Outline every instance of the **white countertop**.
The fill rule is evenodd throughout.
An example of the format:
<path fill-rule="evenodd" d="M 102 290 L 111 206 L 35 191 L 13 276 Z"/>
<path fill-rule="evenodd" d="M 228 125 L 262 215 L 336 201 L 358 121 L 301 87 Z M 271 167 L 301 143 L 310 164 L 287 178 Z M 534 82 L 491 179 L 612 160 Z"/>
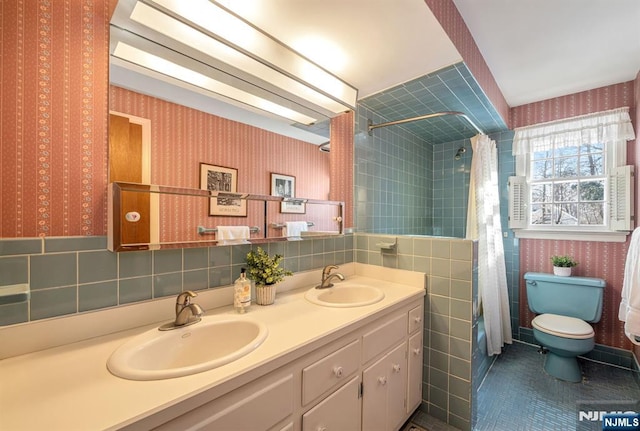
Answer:
<path fill-rule="evenodd" d="M 379 312 L 424 296 L 423 278 L 422 274 L 365 266 L 368 276 L 357 275 L 349 276 L 347 280 L 378 287 L 386 293 L 382 302 L 362 307 L 348 308 L 331 308 L 312 304 L 304 299 L 304 294 L 310 286 L 278 294 L 275 305 L 262 307 L 254 304 L 245 315 L 237 315 L 230 306 L 210 310 L 207 314 L 223 315 L 230 314 L 263 322 L 268 326 L 269 335 L 262 345 L 247 355 L 229 364 L 194 375 L 163 380 L 135 381 L 115 377 L 106 368 L 107 359 L 116 348 L 129 339 L 158 325 L 154 324 L 0 360 L 0 430 L 79 430 L 118 429 L 205 391 L 208 396 L 220 395 L 255 378 L 270 367 L 275 367 L 315 348 L 320 339 L 337 339 L 356 326 L 372 321 Z"/>

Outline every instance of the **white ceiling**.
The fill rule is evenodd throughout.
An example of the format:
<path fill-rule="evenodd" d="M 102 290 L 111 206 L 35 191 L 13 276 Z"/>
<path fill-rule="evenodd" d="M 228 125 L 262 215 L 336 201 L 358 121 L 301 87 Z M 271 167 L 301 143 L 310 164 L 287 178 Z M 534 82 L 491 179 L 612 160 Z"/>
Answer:
<path fill-rule="evenodd" d="M 462 15 L 509 105 L 515 106 L 634 79 L 640 67 L 640 0 L 453 0 Z M 241 2 L 230 0 L 217 0 L 259 27 L 311 58 L 318 50 L 312 47 L 307 50 L 296 42 L 304 35 L 318 35 L 330 41 L 347 55 L 347 63 L 341 71 L 322 60 L 312 58 L 360 90 L 360 99 L 460 61 L 461 57 L 423 0 L 246 0 Z"/>
<path fill-rule="evenodd" d="M 503 94 L 511 107 L 613 84 L 633 80 L 640 69 L 640 1 L 636 0 L 454 0 Z"/>

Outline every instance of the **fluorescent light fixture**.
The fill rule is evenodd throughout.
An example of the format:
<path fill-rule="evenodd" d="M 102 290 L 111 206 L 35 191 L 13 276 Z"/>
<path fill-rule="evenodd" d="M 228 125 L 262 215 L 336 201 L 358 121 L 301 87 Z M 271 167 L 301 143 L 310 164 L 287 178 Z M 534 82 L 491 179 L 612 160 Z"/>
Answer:
<path fill-rule="evenodd" d="M 356 107 L 357 90 L 238 16 L 210 0 L 146 0 L 145 4 L 137 1 L 129 18 L 136 23 L 146 27 L 199 53 L 199 58 L 208 57 L 214 62 L 216 68 L 228 68 L 226 72 L 252 81 L 257 86 L 279 94 L 287 92 L 287 98 L 325 115 L 333 116 Z"/>
<path fill-rule="evenodd" d="M 255 107 L 302 124 L 313 124 L 318 120 L 243 90 L 239 88 L 219 81 L 212 77 L 189 68 L 157 55 L 119 41 L 113 51 L 112 55 L 126 61 L 162 74 L 223 96 Z"/>

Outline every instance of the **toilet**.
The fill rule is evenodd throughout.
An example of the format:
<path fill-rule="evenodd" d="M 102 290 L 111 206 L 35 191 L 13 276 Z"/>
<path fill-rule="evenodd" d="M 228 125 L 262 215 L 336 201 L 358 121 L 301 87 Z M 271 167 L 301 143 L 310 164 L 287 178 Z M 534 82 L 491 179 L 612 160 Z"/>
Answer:
<path fill-rule="evenodd" d="M 548 351 L 545 359 L 544 370 L 550 375 L 569 382 L 580 382 L 583 377 L 576 357 L 585 354 L 594 348 L 594 331 L 590 323 L 597 323 L 601 318 L 605 281 L 597 278 L 556 276 L 544 273 L 526 273 L 524 277 L 526 284 L 527 297 L 529 309 L 538 315 L 532 320 L 534 338 Z"/>

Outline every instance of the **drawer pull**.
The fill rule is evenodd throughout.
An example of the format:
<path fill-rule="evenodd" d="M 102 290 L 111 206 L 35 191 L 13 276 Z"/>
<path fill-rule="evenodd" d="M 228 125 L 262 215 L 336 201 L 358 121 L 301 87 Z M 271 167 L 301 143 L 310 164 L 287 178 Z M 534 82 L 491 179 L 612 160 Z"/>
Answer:
<path fill-rule="evenodd" d="M 394 372 L 396 372 L 396 373 L 400 372 L 401 368 L 400 364 L 394 364 L 393 367 Z"/>
<path fill-rule="evenodd" d="M 386 385 L 387 381 L 387 378 L 384 376 L 382 376 L 378 378 L 378 380 L 379 384 L 384 385 Z"/>
<path fill-rule="evenodd" d="M 420 354 L 420 349 L 418 348 L 414 348 L 413 350 L 413 354 L 417 356 L 418 355 Z"/>
<path fill-rule="evenodd" d="M 333 372 L 336 377 L 338 378 L 342 377 L 344 372 L 342 367 L 341 366 L 337 366 L 333 368 Z"/>

